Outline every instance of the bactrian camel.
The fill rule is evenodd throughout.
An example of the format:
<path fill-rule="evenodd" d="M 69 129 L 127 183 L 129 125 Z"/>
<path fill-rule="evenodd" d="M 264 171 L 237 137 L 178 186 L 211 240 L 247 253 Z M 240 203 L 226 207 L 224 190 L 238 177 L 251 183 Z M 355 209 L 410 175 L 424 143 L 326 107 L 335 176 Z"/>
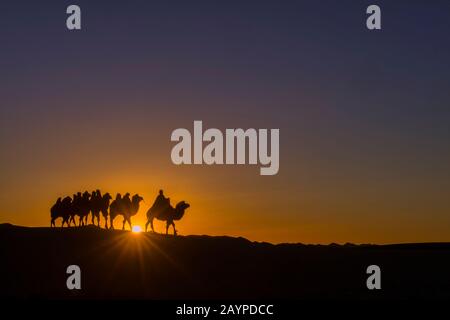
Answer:
<path fill-rule="evenodd" d="M 168 230 L 171 224 L 173 227 L 174 235 L 178 235 L 176 230 L 174 221 L 180 220 L 184 215 L 186 209 L 190 207 L 190 205 L 184 201 L 180 201 L 174 209 L 170 204 L 162 210 L 151 207 L 147 212 L 147 221 L 145 227 L 146 232 L 149 224 L 150 224 L 153 232 L 154 232 L 153 221 L 155 218 L 161 221 L 166 221 L 166 234 L 168 234 Z"/>

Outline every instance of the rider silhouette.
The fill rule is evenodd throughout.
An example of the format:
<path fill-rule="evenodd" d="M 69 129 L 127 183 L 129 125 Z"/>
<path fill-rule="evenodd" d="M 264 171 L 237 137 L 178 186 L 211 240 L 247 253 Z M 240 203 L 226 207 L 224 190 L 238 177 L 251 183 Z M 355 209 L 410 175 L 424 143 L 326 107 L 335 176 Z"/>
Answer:
<path fill-rule="evenodd" d="M 159 194 L 155 200 L 155 201 L 152 207 L 156 210 L 160 211 L 161 212 L 165 210 L 169 205 L 170 207 L 170 198 L 166 198 L 163 193 L 163 190 L 159 190 Z"/>

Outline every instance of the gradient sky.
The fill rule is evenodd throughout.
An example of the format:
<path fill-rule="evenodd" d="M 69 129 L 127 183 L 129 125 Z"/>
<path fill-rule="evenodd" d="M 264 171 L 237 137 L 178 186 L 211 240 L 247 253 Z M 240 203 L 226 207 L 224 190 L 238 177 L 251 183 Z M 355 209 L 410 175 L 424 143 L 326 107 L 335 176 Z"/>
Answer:
<path fill-rule="evenodd" d="M 450 1 L 80 1 L 20 1 L 0 2 L 0 171 L 0 221 L 32 226 L 49 226 L 49 209 L 57 197 L 99 188 L 103 191 L 140 193 L 146 200 L 133 222 L 144 225 L 145 213 L 162 187 L 174 203 L 186 199 L 192 206 L 177 226 L 181 234 L 201 234 L 243 236 L 252 240 L 275 242 L 340 243 L 450 241 Z M 177 128 L 192 128 L 193 120 L 202 120 L 204 128 L 280 128 L 280 170 L 277 176 L 259 176 L 259 166 L 174 166 L 170 158 L 170 133 Z M 365 8 L 374 2 L 382 7 L 382 31 L 370 32 L 365 27 Z M 67 31 L 65 8 L 76 3 L 82 8 L 82 31 Z M 155 227 L 162 232 L 164 224 L 158 222 Z"/>

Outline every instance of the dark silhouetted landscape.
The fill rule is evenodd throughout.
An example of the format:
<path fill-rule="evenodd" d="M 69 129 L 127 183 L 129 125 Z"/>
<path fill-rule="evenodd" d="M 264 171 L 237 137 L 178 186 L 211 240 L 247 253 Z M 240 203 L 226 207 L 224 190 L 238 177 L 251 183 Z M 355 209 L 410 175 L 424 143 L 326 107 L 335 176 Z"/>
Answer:
<path fill-rule="evenodd" d="M 107 299 L 112 298 L 143 299 L 209 299 L 312 298 L 367 299 L 450 298 L 450 243 L 401 244 L 387 245 L 316 245 L 255 243 L 242 238 L 202 236 L 169 236 L 151 233 L 134 233 L 127 231 L 107 230 L 92 226 L 69 228 L 31 228 L 2 224 L 0 228 L 0 242 L 2 283 L 0 293 L 1 297 L 20 298 Z M 374 263 L 381 267 L 381 290 L 367 290 L 366 285 L 366 267 Z M 67 290 L 66 285 L 66 267 L 74 264 L 81 267 L 81 290 Z"/>

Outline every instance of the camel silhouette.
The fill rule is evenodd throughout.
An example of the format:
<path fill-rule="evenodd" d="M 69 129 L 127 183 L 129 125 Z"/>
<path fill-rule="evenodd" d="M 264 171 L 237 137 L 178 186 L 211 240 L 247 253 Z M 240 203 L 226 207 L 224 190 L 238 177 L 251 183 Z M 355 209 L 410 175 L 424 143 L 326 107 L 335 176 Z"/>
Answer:
<path fill-rule="evenodd" d="M 143 198 L 137 194 L 133 196 L 131 200 L 129 198 L 129 193 L 126 193 L 123 198 L 118 194 L 115 200 L 111 203 L 110 208 L 110 228 L 114 230 L 113 220 L 119 215 L 123 216 L 124 220 L 123 221 L 122 231 L 125 229 L 125 224 L 127 221 L 130 227 L 130 231 L 132 229 L 131 218 L 132 216 L 136 215 L 139 209 L 139 205 Z"/>
<path fill-rule="evenodd" d="M 61 204 L 62 202 L 61 197 L 59 197 L 56 202 L 51 208 L 50 210 L 51 222 L 51 227 L 55 226 L 55 220 L 60 217 L 64 218 L 62 215 L 60 208 L 61 208 Z"/>
<path fill-rule="evenodd" d="M 178 235 L 176 230 L 174 221 L 182 220 L 181 219 L 184 215 L 186 209 L 190 207 L 190 205 L 184 201 L 182 201 L 177 204 L 175 208 L 170 205 L 162 210 L 158 210 L 152 206 L 147 212 L 147 221 L 145 227 L 145 231 L 147 231 L 148 225 L 149 223 L 153 232 L 154 232 L 153 221 L 155 218 L 161 221 L 166 221 L 166 234 L 168 234 L 168 230 L 171 224 L 173 227 L 174 235 Z"/>
<path fill-rule="evenodd" d="M 61 227 L 63 227 L 65 223 L 69 226 L 70 226 L 69 220 L 71 216 L 72 204 L 72 200 L 71 198 L 67 196 L 62 201 L 60 197 L 58 198 L 55 204 L 51 207 L 50 211 L 51 215 L 51 227 L 57 226 L 55 224 L 55 220 L 58 218 L 62 218 L 62 223 Z"/>
<path fill-rule="evenodd" d="M 79 226 L 86 225 L 88 220 L 88 216 L 91 210 L 91 204 L 90 199 L 91 197 L 89 192 L 85 191 L 82 195 L 79 191 L 76 195 L 75 193 L 72 203 L 72 209 L 71 216 L 69 221 L 69 225 L 73 222 L 76 226 L 75 216 L 79 216 Z"/>
<path fill-rule="evenodd" d="M 108 216 L 108 210 L 110 201 L 112 198 L 109 193 L 105 193 L 102 197 L 100 189 L 92 192 L 92 195 L 90 201 L 90 208 L 92 215 L 91 223 L 95 225 L 95 218 L 97 221 L 97 226 L 100 226 L 100 214 L 101 212 L 105 220 L 105 227 L 107 230 L 108 226 L 107 222 Z"/>
<path fill-rule="evenodd" d="M 80 216 L 79 225 L 87 225 L 88 217 L 91 210 L 90 195 L 89 191 L 85 191 L 80 199 L 78 215 Z"/>
<path fill-rule="evenodd" d="M 110 194 L 109 193 L 105 193 L 101 199 L 99 205 L 99 209 L 103 216 L 105 221 L 105 229 L 108 229 L 108 209 L 110 205 L 110 201 L 112 198 Z"/>
<path fill-rule="evenodd" d="M 91 223 L 95 225 L 95 217 L 97 221 L 97 226 L 100 226 L 100 207 L 102 199 L 101 193 L 100 190 L 97 190 L 92 192 L 90 202 L 91 219 Z"/>
<path fill-rule="evenodd" d="M 73 222 L 76 227 L 76 222 L 75 218 L 80 210 L 81 204 L 81 196 L 82 198 L 81 192 L 79 192 L 73 195 L 72 206 L 72 210 L 70 214 L 69 226 L 70 226 L 72 222 Z"/>

